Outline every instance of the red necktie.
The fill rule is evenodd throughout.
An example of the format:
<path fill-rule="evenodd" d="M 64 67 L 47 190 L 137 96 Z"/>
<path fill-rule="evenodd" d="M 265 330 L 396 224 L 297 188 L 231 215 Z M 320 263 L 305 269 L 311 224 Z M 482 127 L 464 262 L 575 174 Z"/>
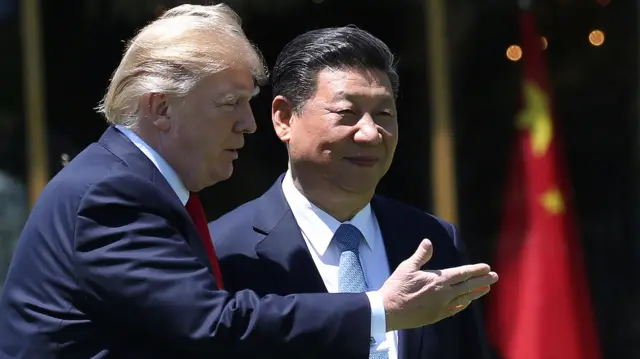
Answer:
<path fill-rule="evenodd" d="M 196 193 L 190 193 L 190 197 L 185 206 L 188 213 L 192 219 L 196 227 L 206 251 L 212 266 L 214 275 L 219 289 L 224 289 L 221 272 L 218 259 L 215 252 L 206 220 L 206 217 L 201 202 Z"/>

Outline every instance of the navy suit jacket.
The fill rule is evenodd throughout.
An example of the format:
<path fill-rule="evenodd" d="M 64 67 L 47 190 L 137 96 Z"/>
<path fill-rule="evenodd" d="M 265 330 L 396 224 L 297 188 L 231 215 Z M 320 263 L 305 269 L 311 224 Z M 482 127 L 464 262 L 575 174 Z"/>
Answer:
<path fill-rule="evenodd" d="M 259 198 L 243 205 L 209 224 L 210 230 L 225 278 L 225 284 L 230 291 L 237 291 L 249 288 L 259 294 L 274 293 L 285 295 L 292 293 L 327 293 L 326 288 L 309 252 L 300 230 L 285 198 L 281 187 L 283 176 L 281 176 L 270 189 Z M 454 225 L 404 204 L 381 196 L 375 196 L 371 203 L 382 233 L 391 271 L 414 253 L 422 239 L 429 238 L 434 246 L 433 256 L 424 269 L 443 269 L 468 263 L 463 244 Z M 399 332 L 399 359 L 462 359 L 489 358 L 486 338 L 478 304 L 473 303 L 470 307 L 456 315 L 429 326 Z"/>
<path fill-rule="evenodd" d="M 252 357 L 303 358 L 367 358 L 370 332 L 370 307 L 366 294 L 342 295 L 326 294 L 258 297 L 253 291 L 242 291 L 232 294 L 217 289 L 202 242 L 194 225 L 176 194 L 150 160 L 118 130 L 110 126 L 97 143 L 91 144 L 49 182 L 32 211 L 17 245 L 0 302 L 0 358 L 83 358 L 248 358 Z"/>

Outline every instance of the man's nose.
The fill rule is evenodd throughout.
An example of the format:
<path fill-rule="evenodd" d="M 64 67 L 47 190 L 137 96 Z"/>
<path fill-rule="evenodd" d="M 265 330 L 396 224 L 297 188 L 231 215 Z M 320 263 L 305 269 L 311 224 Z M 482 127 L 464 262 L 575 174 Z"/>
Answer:
<path fill-rule="evenodd" d="M 354 136 L 354 140 L 358 143 L 371 145 L 375 145 L 379 144 L 382 140 L 382 136 L 378 129 L 377 125 L 373 119 L 369 114 L 365 114 L 357 123 L 358 130 Z"/>
<path fill-rule="evenodd" d="M 240 112 L 238 121 L 236 123 L 235 132 L 246 134 L 250 134 L 254 133 L 257 129 L 257 125 L 251 108 L 250 104 L 246 103 L 243 107 Z"/>

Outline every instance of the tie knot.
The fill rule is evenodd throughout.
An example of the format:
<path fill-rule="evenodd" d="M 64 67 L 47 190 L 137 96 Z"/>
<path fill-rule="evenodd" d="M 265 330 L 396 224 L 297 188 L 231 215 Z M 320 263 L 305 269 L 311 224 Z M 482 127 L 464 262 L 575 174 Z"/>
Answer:
<path fill-rule="evenodd" d="M 359 229 L 354 226 L 350 224 L 342 224 L 337 230 L 333 237 L 337 244 L 341 252 L 347 251 L 358 252 L 359 245 L 362 238 L 362 234 Z"/>

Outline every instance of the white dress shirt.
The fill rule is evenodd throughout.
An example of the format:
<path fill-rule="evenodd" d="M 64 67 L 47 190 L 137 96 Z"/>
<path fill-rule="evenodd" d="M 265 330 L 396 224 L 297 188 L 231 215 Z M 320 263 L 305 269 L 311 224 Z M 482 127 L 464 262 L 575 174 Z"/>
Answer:
<path fill-rule="evenodd" d="M 340 250 L 337 245 L 332 239 L 337 229 L 342 223 L 337 220 L 313 204 L 295 187 L 290 171 L 287 171 L 283 180 L 282 187 L 284 195 L 296 220 L 316 266 L 328 291 L 332 293 L 338 292 L 338 286 Z M 376 218 L 369 204 L 350 220 L 343 223 L 350 223 L 360 230 L 366 240 L 359 245 L 359 254 L 365 277 L 369 290 L 378 290 L 390 276 L 388 262 L 381 232 Z M 372 336 L 375 341 L 370 350 L 387 351 L 389 359 L 397 359 L 398 347 L 397 332 L 386 332 L 386 319 L 381 297 L 376 292 L 369 292 L 372 309 Z"/>
<path fill-rule="evenodd" d="M 134 145 L 140 149 L 142 153 L 148 157 L 167 181 L 178 197 L 184 206 L 186 204 L 189 198 L 189 192 L 184 184 L 180 179 L 175 171 L 160 155 L 138 136 L 132 131 L 122 126 L 118 125 L 115 127 L 134 143 Z"/>

